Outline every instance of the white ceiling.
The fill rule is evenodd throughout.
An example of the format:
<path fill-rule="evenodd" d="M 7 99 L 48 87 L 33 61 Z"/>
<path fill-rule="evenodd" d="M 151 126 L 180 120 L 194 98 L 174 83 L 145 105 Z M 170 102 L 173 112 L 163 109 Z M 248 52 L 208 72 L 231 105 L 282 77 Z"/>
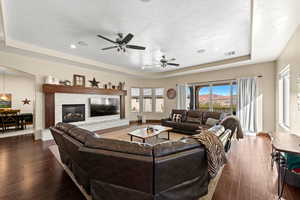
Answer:
<path fill-rule="evenodd" d="M 41 47 L 114 65 L 140 70 L 143 65 L 155 63 L 164 53 L 169 57 L 175 57 L 182 67 L 192 66 L 250 54 L 251 20 L 251 0 L 231 0 L 230 2 L 222 0 L 191 0 L 187 1 L 177 0 L 152 0 L 146 3 L 140 0 L 130 0 L 125 3 L 118 0 L 88 0 L 63 0 L 28 0 L 24 1 L 14 0 L 6 0 L 5 6 L 7 17 L 7 35 L 11 39 Z M 130 44 L 136 44 L 148 47 L 146 51 L 128 50 L 128 53 L 119 53 L 115 50 L 104 51 L 99 50 L 112 44 L 95 36 L 101 34 L 115 40 L 119 32 L 126 34 L 132 32 L 135 36 Z M 70 44 L 77 44 L 79 41 L 85 41 L 89 46 L 79 46 L 75 49 L 70 49 Z M 225 52 L 236 51 L 235 56 L 226 56 Z M 196 53 L 200 49 L 205 49 L 205 53 Z M 154 68 L 157 72 L 163 68 Z"/>
<path fill-rule="evenodd" d="M 250 0 L 191 0 L 187 1 L 177 0 L 152 0 L 145 2 L 138 0 L 129 0 L 125 2 L 118 0 L 91 0 L 87 1 L 81 0 L 28 0 L 24 1 L 12 0 L 2 0 L 2 6 L 6 45 L 16 48 L 33 51 L 64 59 L 108 69 L 120 71 L 128 70 L 140 72 L 143 65 L 155 63 L 162 54 L 177 58 L 177 62 L 181 64 L 180 68 L 170 68 L 165 72 L 160 68 L 146 69 L 145 75 L 147 71 L 163 74 L 178 75 L 185 69 L 184 73 L 195 72 L 195 69 L 189 71 L 189 67 L 236 57 L 251 55 L 250 60 L 222 66 L 214 66 L 207 68 L 199 67 L 199 70 L 210 70 L 244 64 L 275 60 L 283 49 L 299 23 L 299 0 L 253 0 L 253 22 L 251 11 L 252 5 Z M 96 34 L 101 34 L 113 39 L 119 31 L 125 34 L 131 31 L 135 36 L 131 43 L 148 47 L 146 51 L 131 50 L 124 54 L 114 50 L 104 51 L 99 50 L 104 47 L 110 46 L 109 42 L 97 38 Z M 70 44 L 77 44 L 79 41 L 85 41 L 89 46 L 77 45 L 77 49 L 70 49 Z M 225 52 L 236 51 L 235 56 L 225 56 Z M 200 49 L 205 49 L 205 53 L 200 54 L 196 52 Z"/>

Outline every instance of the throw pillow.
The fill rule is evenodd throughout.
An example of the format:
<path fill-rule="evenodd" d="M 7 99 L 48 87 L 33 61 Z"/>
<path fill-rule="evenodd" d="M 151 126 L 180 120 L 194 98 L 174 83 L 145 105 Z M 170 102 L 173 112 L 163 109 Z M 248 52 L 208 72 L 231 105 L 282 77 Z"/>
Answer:
<path fill-rule="evenodd" d="M 222 112 L 220 116 L 220 121 L 221 121 L 226 118 L 226 117 L 230 115 L 229 113 L 223 112 Z"/>
<path fill-rule="evenodd" d="M 215 135 L 219 137 L 220 135 L 224 133 L 225 129 L 225 127 L 221 125 L 218 125 L 214 126 L 207 130 L 209 131 L 215 134 Z"/>
<path fill-rule="evenodd" d="M 217 125 L 219 122 L 219 120 L 212 118 L 208 118 L 206 122 L 206 125 L 211 126 Z"/>
<path fill-rule="evenodd" d="M 181 122 L 182 116 L 181 114 L 173 114 L 173 116 L 172 121 L 177 122 Z"/>

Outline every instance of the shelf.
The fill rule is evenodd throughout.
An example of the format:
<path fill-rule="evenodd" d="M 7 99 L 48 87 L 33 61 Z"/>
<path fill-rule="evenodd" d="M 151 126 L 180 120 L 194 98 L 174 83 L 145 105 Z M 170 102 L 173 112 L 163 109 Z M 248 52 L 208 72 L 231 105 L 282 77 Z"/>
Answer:
<path fill-rule="evenodd" d="M 69 86 L 60 85 L 48 84 L 43 84 L 43 92 L 46 93 L 67 93 L 86 94 L 92 94 L 111 95 L 122 95 L 126 96 L 127 95 L 127 91 L 125 90 L 112 89 L 96 88 L 87 87 Z"/>

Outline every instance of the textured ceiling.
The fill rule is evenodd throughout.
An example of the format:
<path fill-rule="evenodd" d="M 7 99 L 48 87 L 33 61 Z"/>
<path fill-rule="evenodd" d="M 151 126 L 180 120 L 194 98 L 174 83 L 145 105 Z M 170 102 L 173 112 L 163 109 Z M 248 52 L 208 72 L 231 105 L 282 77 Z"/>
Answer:
<path fill-rule="evenodd" d="M 58 51 L 64 53 L 134 70 L 141 70 L 142 66 L 156 63 L 164 53 L 171 58 L 175 57 L 181 68 L 242 56 L 249 55 L 251 50 L 251 0 L 233 0 L 229 1 L 219 0 L 191 0 L 187 1 L 177 0 L 152 0 L 148 2 L 137 0 L 122 1 L 118 0 L 42 0 L 28 0 L 24 1 L 14 0 L 4 0 L 5 4 L 6 24 L 7 37 L 12 40 L 30 44 L 35 46 Z M 101 34 L 113 39 L 120 32 L 125 34 L 131 32 L 136 36 L 130 43 L 146 46 L 146 51 L 129 50 L 125 53 L 119 53 L 115 50 L 103 51 L 99 49 L 112 45 L 108 42 L 97 38 L 96 34 Z M 144 69 L 148 71 L 160 71 L 173 70 L 178 68 L 170 68 L 164 69 L 157 67 Z M 89 46 L 81 46 L 76 43 L 80 41 L 86 42 Z M 71 49 L 69 44 L 76 44 L 77 49 Z M 235 55 L 225 55 L 231 51 L 235 51 Z M 196 53 L 201 49 L 205 49 L 204 53 Z"/>

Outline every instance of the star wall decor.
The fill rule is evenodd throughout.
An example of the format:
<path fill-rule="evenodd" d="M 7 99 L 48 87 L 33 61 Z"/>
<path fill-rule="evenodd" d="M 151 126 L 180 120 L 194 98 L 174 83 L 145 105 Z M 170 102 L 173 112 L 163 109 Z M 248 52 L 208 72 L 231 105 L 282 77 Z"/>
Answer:
<path fill-rule="evenodd" d="M 29 99 L 25 98 L 26 99 L 22 100 L 23 104 L 24 105 L 28 104 L 29 105 L 31 101 Z"/>
<path fill-rule="evenodd" d="M 101 82 L 95 80 L 97 79 L 93 78 L 93 80 L 89 80 L 90 84 L 91 82 L 91 87 L 95 88 L 99 88 L 98 84 Z"/>

